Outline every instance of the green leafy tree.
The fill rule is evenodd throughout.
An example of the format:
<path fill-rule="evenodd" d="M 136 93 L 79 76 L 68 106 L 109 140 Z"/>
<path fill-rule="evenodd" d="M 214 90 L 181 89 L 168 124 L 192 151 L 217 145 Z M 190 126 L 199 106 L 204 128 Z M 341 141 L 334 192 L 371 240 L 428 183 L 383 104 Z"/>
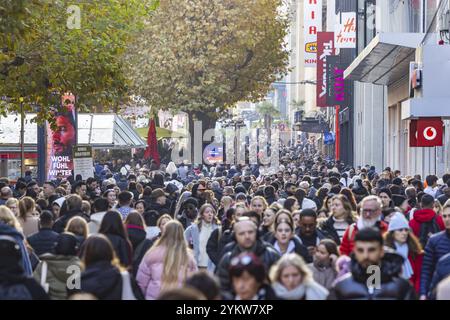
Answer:
<path fill-rule="evenodd" d="M 226 110 L 234 106 L 238 101 L 260 101 L 266 94 L 274 81 L 286 74 L 289 55 L 284 42 L 288 28 L 288 15 L 281 13 L 282 0 L 263 0 L 259 1 L 239 0 L 166 0 L 161 2 L 160 7 L 152 13 L 143 31 L 129 51 L 128 58 L 130 62 L 134 93 L 145 98 L 153 108 L 186 112 L 189 116 L 189 127 L 192 132 L 194 119 L 202 121 L 203 130 L 214 127 L 217 120 L 226 114 Z"/>
<path fill-rule="evenodd" d="M 76 1 L 64 0 L 51 1 L 45 0 L 0 0 L 0 10 L 2 17 L 0 21 L 0 29 L 3 33 L 0 37 L 0 98 L 0 113 L 4 115 L 9 112 L 17 111 L 22 103 L 26 111 L 32 111 L 35 106 L 40 106 L 37 121 L 50 120 L 49 106 L 60 103 L 61 94 L 70 92 L 77 96 L 77 105 L 80 111 L 92 110 L 96 106 L 107 108 L 117 105 L 128 97 L 129 79 L 125 66 L 127 62 L 123 57 L 128 45 L 143 26 L 147 15 L 159 4 L 155 0 L 80 0 Z"/>

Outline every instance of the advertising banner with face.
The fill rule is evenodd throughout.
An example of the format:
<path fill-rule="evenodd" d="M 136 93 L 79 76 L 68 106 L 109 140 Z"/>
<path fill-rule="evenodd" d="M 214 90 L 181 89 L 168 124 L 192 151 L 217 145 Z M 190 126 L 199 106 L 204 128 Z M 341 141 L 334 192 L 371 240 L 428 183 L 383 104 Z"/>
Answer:
<path fill-rule="evenodd" d="M 67 94 L 62 97 L 61 106 L 53 111 L 55 119 L 56 129 L 53 131 L 49 123 L 47 126 L 47 164 L 47 180 L 54 180 L 59 173 L 64 177 L 68 177 L 72 175 L 73 165 L 73 148 L 77 142 L 77 133 L 75 101 L 75 95 Z"/>

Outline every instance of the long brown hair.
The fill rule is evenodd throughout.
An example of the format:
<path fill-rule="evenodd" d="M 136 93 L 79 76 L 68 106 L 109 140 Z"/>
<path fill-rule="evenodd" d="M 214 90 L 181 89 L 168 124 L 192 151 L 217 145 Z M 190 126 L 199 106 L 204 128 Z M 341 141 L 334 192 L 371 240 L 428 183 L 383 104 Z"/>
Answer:
<path fill-rule="evenodd" d="M 210 208 L 213 210 L 214 214 L 213 218 L 212 223 L 218 225 L 220 224 L 220 222 L 217 217 L 217 213 L 216 210 L 212 204 L 207 203 L 207 204 L 202 205 L 199 211 L 197 218 L 195 222 L 198 226 L 199 230 L 201 230 L 201 228 L 203 220 L 203 213 L 207 210 L 205 209 Z"/>
<path fill-rule="evenodd" d="M 409 252 L 411 254 L 412 258 L 413 259 L 414 259 L 419 255 L 423 253 L 423 249 L 417 237 L 410 231 L 408 233 L 407 243 Z M 395 230 L 387 232 L 384 236 L 385 240 L 385 245 L 393 249 L 395 249 L 395 243 L 394 234 Z"/>
<path fill-rule="evenodd" d="M 176 220 L 170 220 L 165 226 L 165 231 L 148 252 L 151 252 L 159 247 L 164 247 L 166 251 L 164 258 L 164 263 L 162 277 L 162 288 L 169 289 L 178 283 L 179 275 L 183 275 L 183 280 L 186 280 L 189 263 L 189 256 L 190 250 L 184 236 L 184 229 L 181 223 Z"/>
<path fill-rule="evenodd" d="M 120 266 L 119 260 L 117 257 L 110 241 L 105 235 L 101 234 L 95 234 L 88 237 L 83 243 L 81 250 L 81 255 L 83 264 L 86 268 L 93 264 L 98 262 L 105 261 L 109 262 L 120 270 L 124 268 Z"/>
<path fill-rule="evenodd" d="M 19 215 L 23 220 L 25 222 L 27 218 L 27 213 L 35 210 L 35 201 L 30 197 L 26 196 L 19 200 Z"/>
<path fill-rule="evenodd" d="M 335 195 L 332 199 L 332 201 L 337 200 L 341 201 L 345 210 L 345 217 L 344 219 L 351 224 L 351 223 L 355 222 L 356 218 L 355 217 L 355 213 L 354 213 L 350 202 L 345 195 L 341 194 L 337 194 L 339 195 Z"/>
<path fill-rule="evenodd" d="M 357 205 L 356 200 L 352 191 L 348 188 L 342 188 L 340 192 L 340 194 L 342 194 L 346 196 L 350 203 L 352 208 L 352 211 L 357 211 Z"/>

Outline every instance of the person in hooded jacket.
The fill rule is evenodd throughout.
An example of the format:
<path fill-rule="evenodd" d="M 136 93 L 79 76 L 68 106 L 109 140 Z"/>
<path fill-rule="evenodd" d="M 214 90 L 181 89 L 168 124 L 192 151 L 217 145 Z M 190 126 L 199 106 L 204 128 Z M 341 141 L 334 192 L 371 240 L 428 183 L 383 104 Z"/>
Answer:
<path fill-rule="evenodd" d="M 31 277 L 24 271 L 22 262 L 23 260 L 23 252 L 21 248 L 21 240 L 18 241 L 15 237 L 0 232 L 0 300 L 48 300 L 49 298 L 43 288 Z M 0 228 L 4 225 L 0 222 Z"/>
<path fill-rule="evenodd" d="M 129 267 L 132 262 L 132 247 L 127 234 L 124 226 L 122 222 L 122 218 L 120 214 L 116 211 L 112 210 L 107 212 L 104 217 L 100 226 L 99 233 L 104 234 L 108 238 L 111 243 L 120 262 L 124 267 Z"/>
<path fill-rule="evenodd" d="M 442 220 L 442 216 L 437 215 L 433 208 L 434 202 L 434 198 L 428 194 L 424 194 L 420 201 L 421 205 L 421 209 L 414 211 L 413 216 L 409 223 L 409 227 L 410 226 L 415 236 L 418 237 L 423 247 L 425 247 L 429 237 L 429 235 L 421 235 L 421 229 L 423 224 L 434 224 L 437 230 L 433 233 L 436 233 L 445 229 L 444 221 Z"/>
<path fill-rule="evenodd" d="M 85 267 L 81 274 L 80 285 L 80 289 L 69 289 L 68 292 L 69 295 L 82 292 L 91 294 L 100 300 L 110 300 L 135 299 L 142 300 L 143 296 L 133 277 L 130 277 L 128 273 L 124 271 L 116 255 L 112 245 L 108 238 L 102 234 L 92 235 L 85 241 L 81 250 L 82 261 Z M 130 289 L 128 292 L 124 289 Z"/>
<path fill-rule="evenodd" d="M 69 267 L 74 268 L 78 268 L 78 270 L 82 270 L 81 262 L 77 255 L 79 250 L 77 240 L 74 234 L 66 232 L 59 234 L 53 253 L 46 253 L 40 256 L 39 257 L 41 261 L 34 272 L 34 279 L 43 286 L 48 286 L 48 293 L 51 299 L 56 300 L 67 300 L 67 282 L 72 273 L 68 273 Z"/>
<path fill-rule="evenodd" d="M 154 241 L 146 238 L 147 234 L 145 227 L 145 223 L 141 215 L 137 211 L 133 211 L 126 217 L 125 224 L 128 235 L 133 248 L 132 271 L 133 276 L 136 276 L 138 268 L 145 254 L 151 247 Z"/>

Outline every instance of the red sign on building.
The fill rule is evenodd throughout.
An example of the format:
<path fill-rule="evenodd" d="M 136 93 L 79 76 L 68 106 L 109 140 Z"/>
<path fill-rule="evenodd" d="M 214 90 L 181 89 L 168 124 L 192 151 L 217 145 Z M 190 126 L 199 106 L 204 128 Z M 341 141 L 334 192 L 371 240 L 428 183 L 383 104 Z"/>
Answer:
<path fill-rule="evenodd" d="M 316 103 L 318 107 L 328 107 L 326 99 L 327 95 L 327 57 L 335 54 L 334 36 L 334 32 L 319 32 L 317 37 L 318 41 L 317 60 L 317 78 L 316 99 Z"/>
<path fill-rule="evenodd" d="M 443 146 L 443 139 L 444 133 L 443 126 L 443 122 L 441 118 L 424 118 L 417 120 L 412 120 L 410 126 L 410 147 L 434 147 Z"/>

